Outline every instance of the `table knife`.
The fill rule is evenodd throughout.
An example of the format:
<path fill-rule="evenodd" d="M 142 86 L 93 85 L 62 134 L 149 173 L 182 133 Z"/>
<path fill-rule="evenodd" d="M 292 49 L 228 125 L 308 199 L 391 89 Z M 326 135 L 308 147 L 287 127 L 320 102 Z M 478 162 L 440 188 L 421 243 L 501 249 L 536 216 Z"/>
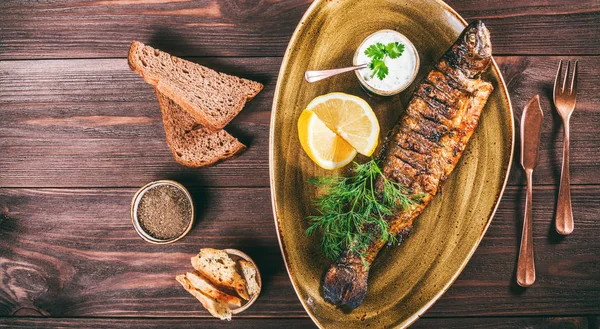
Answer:
<path fill-rule="evenodd" d="M 527 186 L 526 201 L 520 250 L 517 267 L 517 282 L 520 286 L 527 287 L 532 285 L 535 281 L 535 272 L 532 231 L 532 179 L 533 171 L 537 164 L 543 114 L 539 101 L 539 95 L 536 95 L 528 102 L 523 111 L 520 128 L 521 146 L 521 164 L 526 174 Z"/>

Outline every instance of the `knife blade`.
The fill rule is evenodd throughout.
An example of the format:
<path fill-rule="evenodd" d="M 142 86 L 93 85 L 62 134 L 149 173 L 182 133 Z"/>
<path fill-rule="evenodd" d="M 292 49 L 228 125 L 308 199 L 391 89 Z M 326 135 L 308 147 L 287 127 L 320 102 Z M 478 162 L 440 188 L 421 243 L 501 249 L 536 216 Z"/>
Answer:
<path fill-rule="evenodd" d="M 541 130 L 543 115 L 539 100 L 539 95 L 536 95 L 528 102 L 524 109 L 521 120 L 520 134 L 521 136 L 521 164 L 525 170 L 531 169 L 532 170 L 536 167 L 538 159 L 539 141 L 540 143 Z"/>
<path fill-rule="evenodd" d="M 521 135 L 521 164 L 525 170 L 527 181 L 526 208 L 524 214 L 523 228 L 517 268 L 517 282 L 520 286 L 527 287 L 532 285 L 535 281 L 535 271 L 532 230 L 532 180 L 533 170 L 537 164 L 543 114 L 539 101 L 539 95 L 535 95 L 528 103 L 525 107 L 522 115 L 520 131 Z"/>

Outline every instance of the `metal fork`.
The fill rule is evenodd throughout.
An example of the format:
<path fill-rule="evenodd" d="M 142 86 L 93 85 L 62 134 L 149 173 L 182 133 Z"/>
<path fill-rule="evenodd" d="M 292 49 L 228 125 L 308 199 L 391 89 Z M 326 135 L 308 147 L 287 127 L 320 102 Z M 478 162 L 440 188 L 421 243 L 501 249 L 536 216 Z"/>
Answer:
<path fill-rule="evenodd" d="M 558 233 L 565 235 L 572 233 L 574 226 L 572 211 L 570 191 L 569 152 L 570 137 L 569 126 L 570 117 L 574 110 L 576 102 L 577 86 L 577 69 L 578 61 L 575 61 L 569 90 L 567 87 L 567 81 L 569 74 L 571 62 L 567 62 L 567 66 L 564 78 L 562 76 L 562 70 L 563 62 L 561 59 L 558 69 L 554 85 L 553 96 L 554 105 L 563 120 L 564 132 L 563 159 L 559 192 L 557 205 L 555 226 Z"/>

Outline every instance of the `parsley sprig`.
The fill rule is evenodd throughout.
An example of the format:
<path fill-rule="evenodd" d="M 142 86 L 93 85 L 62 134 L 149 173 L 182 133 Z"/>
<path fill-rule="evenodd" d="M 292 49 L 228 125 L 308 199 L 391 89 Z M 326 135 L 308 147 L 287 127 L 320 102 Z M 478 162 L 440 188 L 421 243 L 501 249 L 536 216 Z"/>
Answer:
<path fill-rule="evenodd" d="M 314 201 L 319 215 L 308 216 L 310 225 L 306 232 L 307 235 L 311 235 L 318 231 L 322 232 L 321 246 L 326 256 L 333 260 L 337 259 L 346 248 L 364 257 L 364 253 L 374 238 L 378 238 L 388 242 L 396 242 L 396 237 L 388 232 L 389 225 L 385 218 L 390 215 L 399 208 L 406 209 L 415 201 L 420 199 L 420 196 L 410 195 L 408 190 L 400 184 L 389 180 L 384 176 L 376 161 L 373 159 L 363 164 L 354 163 L 353 175 L 346 177 L 321 177 L 308 180 L 320 188 L 321 196 Z M 383 180 L 383 190 L 380 196 L 375 189 L 375 182 L 380 176 Z"/>
<path fill-rule="evenodd" d="M 386 64 L 384 60 L 386 56 L 392 59 L 395 59 L 399 57 L 403 54 L 405 46 L 398 42 L 392 42 L 385 45 L 379 42 L 368 47 L 365 51 L 365 55 L 367 55 L 371 60 L 368 67 L 373 71 L 371 77 L 377 76 L 381 81 L 389 74 L 389 69 Z"/>

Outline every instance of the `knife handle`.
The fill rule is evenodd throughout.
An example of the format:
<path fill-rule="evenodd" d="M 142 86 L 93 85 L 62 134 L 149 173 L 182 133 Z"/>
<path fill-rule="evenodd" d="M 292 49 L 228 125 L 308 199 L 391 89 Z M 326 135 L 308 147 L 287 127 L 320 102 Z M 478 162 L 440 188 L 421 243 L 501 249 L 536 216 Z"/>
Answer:
<path fill-rule="evenodd" d="M 570 187 L 570 181 L 569 158 L 570 152 L 569 148 L 570 144 L 569 135 L 569 122 L 567 121 L 564 125 L 564 134 L 563 157 L 560 185 L 558 197 L 558 201 L 556 213 L 556 221 L 555 223 L 557 232 L 562 235 L 569 235 L 574 230 L 574 225 L 571 202 Z"/>
<path fill-rule="evenodd" d="M 520 249 L 517 267 L 517 283 L 523 287 L 530 287 L 535 281 L 535 270 L 533 246 L 532 227 L 532 177 L 533 169 L 526 169 L 527 184 L 526 203 Z"/>

